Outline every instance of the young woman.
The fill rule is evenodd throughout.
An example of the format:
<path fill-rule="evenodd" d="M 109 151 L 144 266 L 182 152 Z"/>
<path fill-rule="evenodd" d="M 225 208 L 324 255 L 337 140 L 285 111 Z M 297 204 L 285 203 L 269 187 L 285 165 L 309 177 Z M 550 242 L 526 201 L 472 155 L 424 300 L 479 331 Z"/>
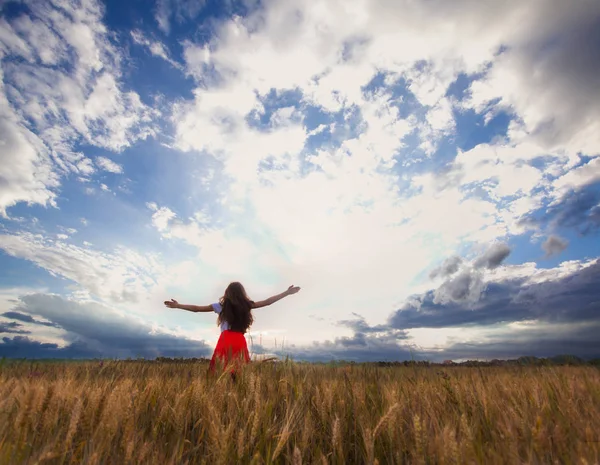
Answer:
<path fill-rule="evenodd" d="M 231 282 L 219 302 L 204 306 L 200 306 L 179 304 L 175 299 L 163 302 L 167 307 L 181 309 L 193 312 L 214 312 L 218 314 L 217 323 L 220 327 L 221 333 L 209 365 L 209 370 L 214 372 L 216 363 L 220 362 L 227 366 L 243 363 L 248 363 L 250 359 L 246 341 L 244 335 L 253 322 L 252 309 L 268 306 L 289 295 L 297 293 L 301 288 L 292 285 L 286 291 L 261 301 L 255 302 L 249 299 L 243 286 L 238 282 Z"/>

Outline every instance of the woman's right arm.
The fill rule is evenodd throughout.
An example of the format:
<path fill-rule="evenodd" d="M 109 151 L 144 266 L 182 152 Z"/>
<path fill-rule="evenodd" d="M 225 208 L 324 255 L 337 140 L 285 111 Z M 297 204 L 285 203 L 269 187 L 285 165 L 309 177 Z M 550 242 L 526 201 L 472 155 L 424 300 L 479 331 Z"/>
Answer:
<path fill-rule="evenodd" d="M 175 308 L 189 311 L 194 312 L 214 312 L 212 305 L 200 306 L 183 304 L 179 304 L 176 300 L 172 299 L 169 301 L 164 301 L 165 306 L 171 308 Z"/>

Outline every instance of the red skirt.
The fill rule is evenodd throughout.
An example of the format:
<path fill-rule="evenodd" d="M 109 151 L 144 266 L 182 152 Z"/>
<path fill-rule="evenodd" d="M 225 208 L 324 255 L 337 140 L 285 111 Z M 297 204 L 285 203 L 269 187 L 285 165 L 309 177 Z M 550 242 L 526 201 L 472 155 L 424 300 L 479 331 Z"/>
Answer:
<path fill-rule="evenodd" d="M 209 370 L 214 372 L 217 364 L 221 365 L 225 368 L 229 367 L 233 373 L 235 367 L 241 364 L 250 362 L 250 358 L 246 340 L 243 333 L 229 330 L 224 330 L 221 334 L 216 346 L 209 365 Z"/>

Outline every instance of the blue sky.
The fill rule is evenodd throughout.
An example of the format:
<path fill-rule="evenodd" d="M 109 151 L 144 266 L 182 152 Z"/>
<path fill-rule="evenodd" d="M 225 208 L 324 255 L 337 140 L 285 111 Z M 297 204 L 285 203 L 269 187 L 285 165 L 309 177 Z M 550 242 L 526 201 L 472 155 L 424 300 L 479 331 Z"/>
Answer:
<path fill-rule="evenodd" d="M 303 291 L 257 313 L 250 336 L 254 355 L 287 354 L 300 359 L 394 360 L 415 356 L 428 359 L 545 356 L 569 351 L 588 358 L 600 354 L 593 330 L 599 325 L 600 127 L 598 30 L 600 6 L 590 0 L 572 8 L 558 0 L 549 8 L 531 0 L 516 7 L 468 2 L 281 2 L 180 0 L 110 2 L 57 0 L 49 2 L 4 2 L 0 10 L 0 355 L 38 357 L 209 356 L 219 334 L 214 315 L 198 315 L 163 307 L 165 298 L 203 305 L 216 301 L 231 280 L 243 281 L 253 299 L 268 297 L 296 283 Z"/>

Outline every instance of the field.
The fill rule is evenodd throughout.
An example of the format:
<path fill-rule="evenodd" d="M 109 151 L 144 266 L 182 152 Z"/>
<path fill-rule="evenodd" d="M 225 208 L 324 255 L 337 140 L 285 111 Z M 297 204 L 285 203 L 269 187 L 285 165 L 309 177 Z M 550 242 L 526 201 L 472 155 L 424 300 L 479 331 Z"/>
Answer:
<path fill-rule="evenodd" d="M 253 364 L 233 382 L 228 376 L 208 377 L 205 363 L 128 361 L 80 362 L 4 362 L 0 372 L 0 464 L 44 463 L 127 464 L 196 464 L 277 463 L 356 464 L 413 463 L 418 464 L 499 463 L 600 464 L 600 370 L 595 367 L 447 367 L 380 367 L 368 365 L 328 366 L 286 362 Z"/>

